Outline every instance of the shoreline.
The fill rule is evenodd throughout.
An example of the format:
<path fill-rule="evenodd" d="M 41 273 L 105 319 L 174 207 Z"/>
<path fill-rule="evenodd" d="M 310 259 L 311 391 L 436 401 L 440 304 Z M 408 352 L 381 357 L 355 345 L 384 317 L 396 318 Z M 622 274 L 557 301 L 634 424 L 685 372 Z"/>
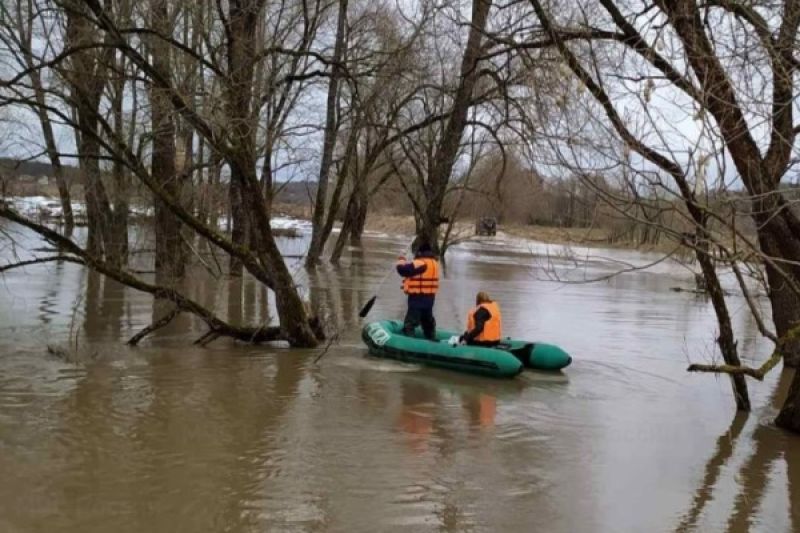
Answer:
<path fill-rule="evenodd" d="M 668 252 L 674 250 L 677 245 L 674 241 L 665 240 L 656 245 L 642 245 L 629 241 L 612 241 L 607 230 L 601 228 L 561 227 L 533 225 L 503 224 L 498 226 L 498 236 L 505 236 L 535 241 L 547 244 L 571 245 L 595 248 L 625 249 L 646 252 Z M 35 218 L 56 219 L 62 216 L 58 197 L 44 195 L 34 196 L 12 196 L 2 199 L 19 210 L 23 215 Z M 371 234 L 377 234 L 409 237 L 415 233 L 415 223 L 412 215 L 382 215 L 375 213 L 368 213 L 364 229 Z M 302 231 L 310 226 L 311 212 L 310 206 L 299 204 L 275 203 L 272 208 L 273 216 L 277 224 L 275 228 L 282 232 Z M 474 223 L 465 220 L 454 224 L 453 233 L 456 238 L 469 241 L 474 236 Z M 152 213 L 152 208 L 143 207 L 132 205 L 131 215 L 138 218 L 148 218 Z M 73 201 L 72 206 L 77 219 L 85 217 L 85 203 Z M 217 220 L 221 227 L 226 219 L 224 215 Z M 338 220 L 333 227 L 336 231 L 342 226 Z M 493 238 L 483 236 L 481 240 Z"/>

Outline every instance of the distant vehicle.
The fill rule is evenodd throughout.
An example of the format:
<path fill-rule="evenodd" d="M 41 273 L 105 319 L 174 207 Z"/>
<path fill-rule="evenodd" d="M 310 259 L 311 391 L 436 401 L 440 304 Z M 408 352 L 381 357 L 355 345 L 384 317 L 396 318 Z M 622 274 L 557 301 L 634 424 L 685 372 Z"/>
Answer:
<path fill-rule="evenodd" d="M 494 217 L 482 217 L 477 220 L 475 230 L 475 234 L 479 236 L 485 235 L 490 236 L 495 236 L 497 228 L 497 219 Z"/>

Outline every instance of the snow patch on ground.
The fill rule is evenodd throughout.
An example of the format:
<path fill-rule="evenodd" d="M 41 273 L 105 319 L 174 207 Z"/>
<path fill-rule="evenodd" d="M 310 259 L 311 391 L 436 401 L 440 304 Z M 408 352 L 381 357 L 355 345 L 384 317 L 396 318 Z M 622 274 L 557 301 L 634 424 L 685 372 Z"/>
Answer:
<path fill-rule="evenodd" d="M 52 218 L 61 218 L 63 214 L 60 199 L 43 196 L 28 196 L 26 197 L 8 197 L 4 200 L 15 210 L 26 217 L 37 218 L 42 216 Z M 286 216 L 273 216 L 270 222 L 271 228 L 287 230 L 293 229 L 304 232 L 311 231 L 312 225 L 310 221 Z M 129 213 L 135 216 L 144 217 L 154 217 L 154 208 L 133 205 L 129 207 Z M 74 217 L 86 217 L 86 205 L 82 202 L 71 202 Z M 226 229 L 228 222 L 227 217 L 223 216 L 218 218 L 218 227 Z"/>
<path fill-rule="evenodd" d="M 312 227 L 311 221 L 303 219 L 298 219 L 290 217 L 278 216 L 273 216 L 270 221 L 270 226 L 274 229 L 297 229 L 303 231 L 311 231 Z"/>
<path fill-rule="evenodd" d="M 375 238 L 385 239 L 390 238 L 390 234 L 385 232 L 370 230 L 365 230 L 363 235 L 368 235 Z"/>
<path fill-rule="evenodd" d="M 6 199 L 13 209 L 22 214 L 29 217 L 47 216 L 48 217 L 61 217 L 63 213 L 61 203 L 59 199 L 42 196 L 30 196 L 28 197 L 10 197 Z M 86 212 L 86 207 L 84 203 L 80 202 L 70 202 L 74 216 L 85 216 Z"/>
<path fill-rule="evenodd" d="M 129 206 L 129 212 L 134 215 L 138 216 L 147 217 L 154 216 L 155 212 L 153 207 Z"/>
<path fill-rule="evenodd" d="M 273 216 L 270 220 L 270 225 L 272 229 L 287 230 L 297 230 L 301 232 L 310 232 L 312 228 L 311 222 L 307 220 L 283 216 Z M 224 229 L 228 227 L 228 216 L 220 216 L 217 223 L 219 228 Z"/>

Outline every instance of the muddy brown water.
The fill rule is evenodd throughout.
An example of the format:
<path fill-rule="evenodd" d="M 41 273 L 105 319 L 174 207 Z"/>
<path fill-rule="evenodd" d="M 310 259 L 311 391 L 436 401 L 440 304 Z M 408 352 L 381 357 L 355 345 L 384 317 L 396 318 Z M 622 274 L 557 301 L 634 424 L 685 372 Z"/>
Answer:
<path fill-rule="evenodd" d="M 341 268 L 325 266 L 309 278 L 297 263 L 298 282 L 342 336 L 316 366 L 317 351 L 290 350 L 283 346 L 249 346 L 222 339 L 202 349 L 191 342 L 204 333 L 203 325 L 183 316 L 133 349 L 122 342 L 164 311 L 148 297 L 71 265 L 37 265 L 0 277 L 0 531 L 7 532 L 503 531 L 610 532 L 669 531 L 800 531 L 800 442 L 769 425 L 789 379 L 776 373 L 751 388 L 755 412 L 735 418 L 728 380 L 685 374 L 686 362 L 712 359 L 715 321 L 708 300 L 669 289 L 692 284 L 691 272 L 665 261 L 649 272 L 632 272 L 593 284 L 554 282 L 553 276 L 577 281 L 656 259 L 631 251 L 571 250 L 582 260 L 568 261 L 562 248 L 508 241 L 501 238 L 452 250 L 435 313 L 441 327 L 459 328 L 476 290 L 486 289 L 502 304 L 506 334 L 557 343 L 573 354 L 574 364 L 561 373 L 526 372 L 514 380 L 500 381 L 369 358 L 360 342 L 358 312 L 405 245 L 401 239 L 368 238 L 363 249 L 350 249 Z M 237 281 L 215 279 L 197 268 L 186 283 L 197 299 L 229 319 L 263 323 L 275 316 L 272 299 L 249 278 Z M 769 347 L 759 337 L 740 297 L 730 297 L 742 354 L 753 364 L 764 358 Z M 401 317 L 404 304 L 396 278 L 389 277 L 369 318 Z M 20 247 L 0 249 L 0 263 L 42 244 L 17 231 Z M 46 344 L 71 345 L 76 354 L 65 359 L 46 353 Z M 298 239 L 281 243 L 287 253 L 301 253 L 306 243 Z"/>

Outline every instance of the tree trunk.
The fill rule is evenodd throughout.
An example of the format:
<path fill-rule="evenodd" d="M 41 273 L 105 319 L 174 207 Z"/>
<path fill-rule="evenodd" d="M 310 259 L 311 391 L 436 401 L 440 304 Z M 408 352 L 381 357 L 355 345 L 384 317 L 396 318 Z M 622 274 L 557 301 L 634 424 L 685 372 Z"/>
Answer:
<path fill-rule="evenodd" d="M 120 266 L 123 260 L 114 253 L 113 215 L 101 176 L 99 161 L 101 154 L 100 145 L 97 139 L 101 98 L 107 81 L 105 75 L 106 63 L 111 57 L 111 48 L 104 49 L 104 55 L 100 56 L 96 49 L 86 48 L 74 53 L 71 58 L 71 64 L 66 76 L 71 88 L 72 101 L 78 124 L 76 135 L 80 166 L 84 179 L 88 225 L 87 248 L 93 255 L 100 257 L 104 255 L 109 262 L 116 266 Z M 67 46 L 87 47 L 94 42 L 95 36 L 86 16 L 82 12 L 82 5 L 71 5 L 67 11 Z"/>
<path fill-rule="evenodd" d="M 205 152 L 205 141 L 201 136 L 198 140 L 198 152 L 196 156 L 196 162 L 199 166 L 197 173 L 196 191 L 197 197 L 195 207 L 196 216 L 204 223 L 208 224 L 209 219 L 208 214 L 208 197 L 211 184 L 211 169 L 202 170 L 206 163 Z"/>
<path fill-rule="evenodd" d="M 263 191 L 256 172 L 256 159 L 255 134 L 257 117 L 251 111 L 257 19 L 260 14 L 261 2 L 254 0 L 230 2 L 227 32 L 228 38 L 227 56 L 230 79 L 226 93 L 231 148 L 227 158 L 231 171 L 231 190 L 236 192 L 238 210 L 248 223 L 248 231 L 239 236 L 244 244 L 246 238 L 254 243 L 254 251 L 272 289 L 275 293 L 281 332 L 293 347 L 315 347 L 323 334 L 313 329 L 293 279 L 281 255 L 273 236 L 265 203 Z"/>
<path fill-rule="evenodd" d="M 319 334 L 313 328 L 304 304 L 298 293 L 295 282 L 282 257 L 274 239 L 263 202 L 260 185 L 255 172 L 255 160 L 254 158 L 245 165 L 232 164 L 231 179 L 242 184 L 243 211 L 249 215 L 248 224 L 254 230 L 250 236 L 253 243 L 253 248 L 259 257 L 260 262 L 269 274 L 272 288 L 276 296 L 276 304 L 282 335 L 293 347 L 313 347 L 318 344 Z"/>
<path fill-rule="evenodd" d="M 246 216 L 242 191 L 242 184 L 236 180 L 232 179 L 229 188 L 229 195 L 230 215 L 228 223 L 231 224 L 231 238 L 233 243 L 240 246 L 245 246 L 250 237 L 250 233 L 247 216 Z M 243 265 L 240 259 L 235 256 L 230 256 L 229 275 L 239 277 L 243 275 Z"/>
<path fill-rule="evenodd" d="M 113 215 L 101 176 L 99 165 L 100 149 L 99 143 L 90 131 L 96 131 L 97 122 L 93 117 L 95 111 L 87 109 L 85 103 L 78 103 L 79 126 L 82 131 L 78 148 L 78 152 L 80 159 L 80 166 L 85 182 L 85 192 L 88 230 L 87 245 L 89 252 L 98 257 L 104 257 L 118 267 L 121 263 L 120 258 L 114 256 L 112 252 L 113 232 Z"/>
<path fill-rule="evenodd" d="M 321 234 L 321 240 L 323 249 L 332 232 L 341 201 L 341 196 L 349 177 L 352 175 L 352 180 L 359 181 L 357 174 L 357 169 L 350 169 L 354 166 L 357 167 L 357 161 L 354 161 L 357 147 L 359 123 L 358 115 L 356 112 L 356 117 L 353 122 L 352 130 L 349 136 L 344 155 L 337 178 L 336 185 Z M 351 191 L 346 209 L 346 218 L 351 205 L 354 191 Z M 345 228 L 343 225 L 337 243 L 342 239 L 342 234 L 350 232 L 350 227 Z M 338 249 L 338 255 L 335 259 L 331 258 L 332 263 L 337 263 L 343 248 L 343 242 L 341 247 Z"/>
<path fill-rule="evenodd" d="M 313 267 L 318 263 L 325 244 L 324 225 L 326 209 L 328 201 L 327 192 L 330 169 L 332 165 L 333 155 L 338 127 L 336 113 L 338 98 L 338 86 L 341 73 L 341 63 L 343 56 L 345 36 L 345 26 L 348 0 L 339 0 L 336 40 L 334 47 L 333 63 L 326 104 L 326 119 L 323 148 L 314 209 L 312 220 L 312 236 L 305 262 L 307 267 Z M 336 205 L 331 205 L 329 209 L 336 209 Z"/>
<path fill-rule="evenodd" d="M 176 114 L 178 119 L 177 136 L 180 149 L 176 163 L 176 169 L 184 205 L 189 213 L 197 213 L 202 193 L 202 167 L 195 168 L 195 157 L 198 163 L 202 163 L 202 138 L 197 138 L 200 153 L 195 155 L 195 143 L 196 133 L 194 128 L 189 121 Z M 198 76 L 199 64 L 184 53 L 182 65 L 177 58 L 172 61 L 179 64 L 183 73 L 181 88 L 182 93 L 187 95 L 188 104 L 192 112 L 196 112 L 196 95 L 201 94 L 202 88 L 198 88 Z M 204 27 L 199 8 L 193 7 L 191 15 L 185 16 L 183 22 L 183 42 L 190 42 L 191 49 L 198 54 L 202 54 L 201 38 L 203 33 L 196 29 Z M 181 225 L 181 233 L 183 245 L 181 261 L 186 264 L 188 260 L 189 247 L 194 235 L 186 225 Z"/>
<path fill-rule="evenodd" d="M 69 187 L 66 181 L 61 163 L 60 156 L 55 140 L 52 126 L 46 106 L 45 92 L 42 84 L 40 71 L 35 64 L 32 51 L 33 23 L 35 17 L 32 11 L 32 4 L 28 2 L 26 11 L 23 15 L 22 4 L 18 4 L 18 30 L 21 35 L 21 40 L 25 45 L 22 51 L 29 74 L 36 103 L 35 109 L 41 126 L 47 154 L 51 164 L 58 189 L 64 223 L 64 236 L 71 237 L 74 227 L 74 218 L 71 206 L 71 201 Z"/>
<path fill-rule="evenodd" d="M 772 264 L 766 263 L 766 269 L 772 315 L 778 337 L 783 338 L 800 320 L 800 298 L 790 286 L 789 281 L 794 280 L 795 285 L 800 285 L 800 275 L 797 268 L 790 264 L 781 264 L 781 273 Z M 759 228 L 758 235 L 761 248 L 766 255 L 775 258 L 787 259 L 793 250 L 787 248 L 786 244 L 797 238 L 780 225 L 773 225 L 768 222 Z M 784 350 L 784 363 L 787 367 L 796 368 L 800 365 L 800 340 L 790 340 Z M 798 262 L 798 257 L 793 259 Z"/>
<path fill-rule="evenodd" d="M 42 88 L 38 70 L 32 70 L 31 78 L 37 101 L 37 112 L 42 130 L 46 149 L 57 185 L 62 210 L 64 225 L 64 235 L 70 237 L 74 229 L 74 217 L 71 205 L 69 186 L 66 180 L 55 140 L 51 123 L 45 105 L 44 93 Z"/>
<path fill-rule="evenodd" d="M 113 254 L 119 258 L 121 264 L 127 263 L 129 250 L 128 235 L 128 218 L 129 210 L 127 173 L 121 158 L 115 158 L 112 167 L 114 208 L 112 216 Z M 123 107 L 125 80 L 125 60 L 123 55 L 118 64 L 118 74 L 114 83 L 113 106 L 113 111 L 115 134 L 119 139 L 125 139 Z"/>
<path fill-rule="evenodd" d="M 343 171 L 340 177 L 340 183 L 344 183 L 346 176 L 352 175 L 353 187 L 349 194 L 341 230 L 331 254 L 330 263 L 338 264 L 346 242 L 350 239 L 350 243 L 356 246 L 360 244 L 365 222 L 368 191 L 368 186 L 367 182 L 368 176 L 377 157 L 377 152 L 366 157 L 363 165 L 359 166 L 357 152 L 359 136 L 358 132 L 361 122 L 357 113 L 354 127 L 349 138 L 343 164 Z M 334 194 L 334 198 L 338 204 L 338 194 Z M 333 221 L 329 219 L 331 228 Z"/>
<path fill-rule="evenodd" d="M 367 184 L 362 182 L 360 179 L 357 185 L 357 190 L 355 214 L 352 227 L 350 231 L 350 241 L 351 245 L 357 246 L 361 245 L 362 236 L 365 228 L 368 206 L 368 197 Z"/>
<path fill-rule="evenodd" d="M 221 182 L 222 158 L 209 147 L 209 152 L 208 185 L 206 206 L 209 225 L 216 229 L 219 225 L 220 210 L 227 202 L 223 202 Z"/>
<path fill-rule="evenodd" d="M 776 425 L 787 430 L 800 434 L 800 372 L 795 368 L 790 388 L 786 399 L 775 421 Z"/>
<path fill-rule="evenodd" d="M 115 159 L 112 170 L 112 174 L 114 182 L 114 207 L 112 215 L 113 255 L 119 258 L 120 264 L 126 264 L 129 252 L 128 233 L 129 211 L 128 190 L 127 175 L 126 170 L 121 160 Z"/>
<path fill-rule="evenodd" d="M 726 364 L 740 367 L 741 363 L 737 353 L 737 347 L 734 337 L 729 312 L 724 298 L 724 294 L 711 257 L 708 251 L 708 242 L 705 227 L 698 228 L 699 237 L 695 244 L 695 252 L 703 273 L 707 291 L 712 301 L 720 330 L 717 341 Z M 737 409 L 741 411 L 750 411 L 751 408 L 745 376 L 741 374 L 737 374 L 730 377 Z"/>
<path fill-rule="evenodd" d="M 62 210 L 64 225 L 64 235 L 68 237 L 72 235 L 74 228 L 74 217 L 71 205 L 71 197 L 68 184 L 61 164 L 60 157 L 55 142 L 51 124 L 47 115 L 47 111 L 40 107 L 39 114 L 49 160 L 50 160 L 59 193 Z M 37 94 L 37 101 L 39 97 Z"/>
<path fill-rule="evenodd" d="M 459 85 L 454 96 L 451 112 L 435 154 L 433 164 L 425 190 L 426 205 L 421 216 L 422 225 L 417 236 L 417 242 L 421 239 L 427 239 L 435 253 L 439 253 L 439 229 L 444 198 L 459 149 L 474 88 L 479 76 L 477 64 L 481 54 L 481 44 L 492 2 L 491 0 L 473 0 L 471 25 L 461 65 Z"/>
<path fill-rule="evenodd" d="M 182 197 L 182 188 L 176 172 L 176 127 L 167 90 L 151 87 L 150 93 L 152 129 L 152 147 L 151 174 L 170 196 L 179 201 Z M 181 223 L 165 203 L 154 196 L 155 218 L 155 267 L 157 275 L 164 279 L 174 280 L 183 276 L 185 269 L 185 246 L 181 233 Z M 153 67 L 166 76 L 170 75 L 172 66 L 170 47 L 163 39 L 154 38 L 149 42 Z M 167 0 L 150 0 L 150 11 L 153 30 L 162 35 L 172 35 Z"/>
<path fill-rule="evenodd" d="M 180 193 L 187 211 L 195 214 L 200 200 L 198 192 L 202 183 L 202 175 L 199 171 L 197 172 L 198 180 L 195 182 L 195 171 L 193 167 L 195 163 L 194 143 L 195 135 L 191 126 L 182 121 L 177 129 L 177 139 L 182 151 L 177 154 L 176 163 L 176 173 L 179 185 Z M 184 240 L 188 239 L 187 233 L 188 228 L 182 226 L 181 231 L 184 237 Z M 184 262 L 188 253 L 188 249 L 184 245 Z"/>
<path fill-rule="evenodd" d="M 355 190 L 351 195 L 347 205 L 345 215 L 338 238 L 331 253 L 330 263 L 335 264 L 339 263 L 345 244 L 352 234 L 353 229 L 357 223 L 358 211 L 357 202 L 355 198 Z"/>
<path fill-rule="evenodd" d="M 686 56 L 707 97 L 704 104 L 716 121 L 729 153 L 752 200 L 754 219 L 758 228 L 759 241 L 763 251 L 774 258 L 792 262 L 800 261 L 800 223 L 778 191 L 779 184 L 789 167 L 795 135 L 793 120 L 795 62 L 793 56 L 800 17 L 800 7 L 789 2 L 781 15 L 781 26 L 773 46 L 776 52 L 772 57 L 772 116 L 769 148 L 763 156 L 750 129 L 733 85 L 707 35 L 699 5 L 693 0 L 680 0 L 661 4 L 686 49 Z M 776 332 L 785 331 L 800 315 L 800 295 L 784 296 L 780 294 L 784 283 L 768 272 L 771 301 L 775 315 Z M 786 364 L 796 366 L 800 360 L 798 349 L 787 351 Z M 786 271 L 795 280 L 800 280 L 800 269 L 786 267 Z"/>

